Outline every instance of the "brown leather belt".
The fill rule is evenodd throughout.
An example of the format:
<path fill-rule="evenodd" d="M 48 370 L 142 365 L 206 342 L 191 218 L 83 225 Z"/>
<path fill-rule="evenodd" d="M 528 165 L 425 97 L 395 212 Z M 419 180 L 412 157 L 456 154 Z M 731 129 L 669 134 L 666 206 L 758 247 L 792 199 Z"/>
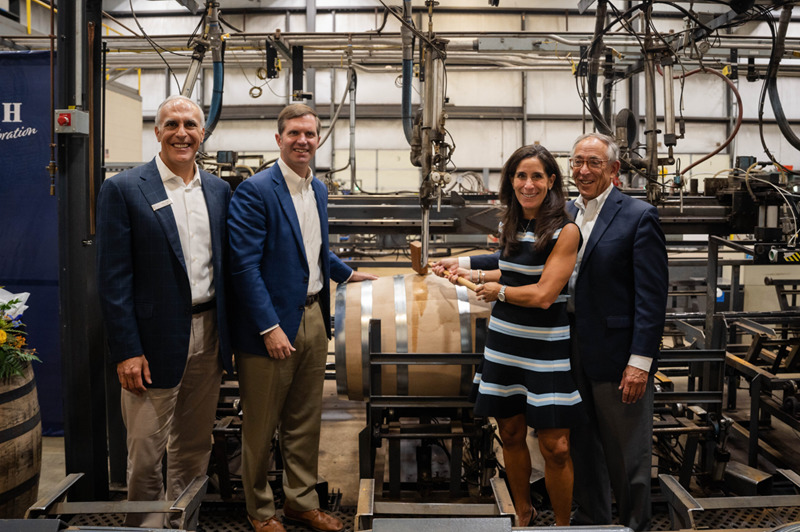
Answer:
<path fill-rule="evenodd" d="M 311 306 L 311 305 L 319 300 L 319 292 L 317 293 L 312 295 L 308 295 L 305 300 L 305 305 L 306 307 Z"/>

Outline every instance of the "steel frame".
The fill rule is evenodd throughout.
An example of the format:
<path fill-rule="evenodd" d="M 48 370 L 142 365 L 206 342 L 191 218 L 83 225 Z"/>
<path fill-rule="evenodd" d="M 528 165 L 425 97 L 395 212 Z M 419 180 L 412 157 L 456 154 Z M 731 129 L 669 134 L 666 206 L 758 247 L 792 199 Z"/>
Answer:
<path fill-rule="evenodd" d="M 205 494 L 209 477 L 204 476 L 196 477 L 174 501 L 115 501 L 65 502 L 69 491 L 83 477 L 82 473 L 70 474 L 49 494 L 42 497 L 26 511 L 25 519 L 51 518 L 66 515 L 138 513 L 161 513 L 179 516 L 180 520 L 179 528 L 185 530 L 196 530 L 198 522 L 200 505 Z"/>

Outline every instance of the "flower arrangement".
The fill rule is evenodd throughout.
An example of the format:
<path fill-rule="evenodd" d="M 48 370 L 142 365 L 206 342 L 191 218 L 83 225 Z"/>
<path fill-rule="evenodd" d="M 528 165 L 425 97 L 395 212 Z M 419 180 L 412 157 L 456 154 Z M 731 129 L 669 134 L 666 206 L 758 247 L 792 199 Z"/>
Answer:
<path fill-rule="evenodd" d="M 30 361 L 41 361 L 35 354 L 35 349 L 26 348 L 26 333 L 23 329 L 24 325 L 21 320 L 22 312 L 26 309 L 25 302 L 29 294 L 12 294 L 0 288 L 0 381 L 5 381 L 14 376 L 23 376 L 25 368 Z"/>

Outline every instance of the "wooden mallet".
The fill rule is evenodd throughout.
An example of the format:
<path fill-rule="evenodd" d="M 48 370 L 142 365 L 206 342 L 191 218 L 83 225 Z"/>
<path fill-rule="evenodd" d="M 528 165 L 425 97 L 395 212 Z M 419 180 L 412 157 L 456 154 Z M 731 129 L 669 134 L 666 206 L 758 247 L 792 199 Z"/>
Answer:
<path fill-rule="evenodd" d="M 426 275 L 430 272 L 428 270 L 431 265 L 430 263 L 423 265 L 421 264 L 422 250 L 422 246 L 420 241 L 412 241 L 410 244 L 410 250 L 412 269 L 417 273 L 421 275 Z M 478 286 L 470 281 L 461 277 L 457 277 L 457 284 L 464 286 L 475 292 Z"/>

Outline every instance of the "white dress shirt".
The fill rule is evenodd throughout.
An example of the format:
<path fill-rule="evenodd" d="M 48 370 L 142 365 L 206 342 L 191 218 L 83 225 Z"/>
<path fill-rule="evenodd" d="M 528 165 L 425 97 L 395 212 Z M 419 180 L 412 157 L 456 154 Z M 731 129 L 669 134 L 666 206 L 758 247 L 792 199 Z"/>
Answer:
<path fill-rule="evenodd" d="M 278 164 L 285 180 L 291 196 L 302 235 L 309 271 L 309 280 L 307 290 L 307 295 L 313 295 L 319 293 L 323 286 L 323 275 L 320 260 L 322 248 L 321 224 L 315 194 L 311 185 L 313 178 L 310 168 L 306 177 L 301 177 L 288 166 L 282 159 L 278 159 Z M 259 333 L 263 335 L 277 328 L 280 325 L 275 325 Z"/>
<path fill-rule="evenodd" d="M 193 180 L 186 185 L 182 178 L 173 173 L 161 159 L 160 154 L 155 157 L 158 170 L 166 191 L 176 223 L 190 285 L 193 305 L 210 301 L 214 296 L 212 253 L 209 216 L 199 172 L 196 164 Z"/>
<path fill-rule="evenodd" d="M 323 287 L 323 276 L 320 264 L 320 257 L 322 245 L 321 227 L 315 194 L 311 185 L 313 177 L 310 168 L 306 176 L 302 177 L 292 170 L 283 160 L 279 159 L 278 164 L 289 189 L 298 219 L 308 264 L 309 278 L 307 294 L 312 295 L 317 294 Z"/>
<path fill-rule="evenodd" d="M 575 220 L 581 231 L 583 242 L 579 250 L 575 270 L 576 275 L 579 270 L 584 251 L 598 216 L 614 185 L 610 184 L 605 191 L 604 191 L 595 198 L 586 202 L 581 195 L 576 199 L 575 204 L 578 209 Z"/>

